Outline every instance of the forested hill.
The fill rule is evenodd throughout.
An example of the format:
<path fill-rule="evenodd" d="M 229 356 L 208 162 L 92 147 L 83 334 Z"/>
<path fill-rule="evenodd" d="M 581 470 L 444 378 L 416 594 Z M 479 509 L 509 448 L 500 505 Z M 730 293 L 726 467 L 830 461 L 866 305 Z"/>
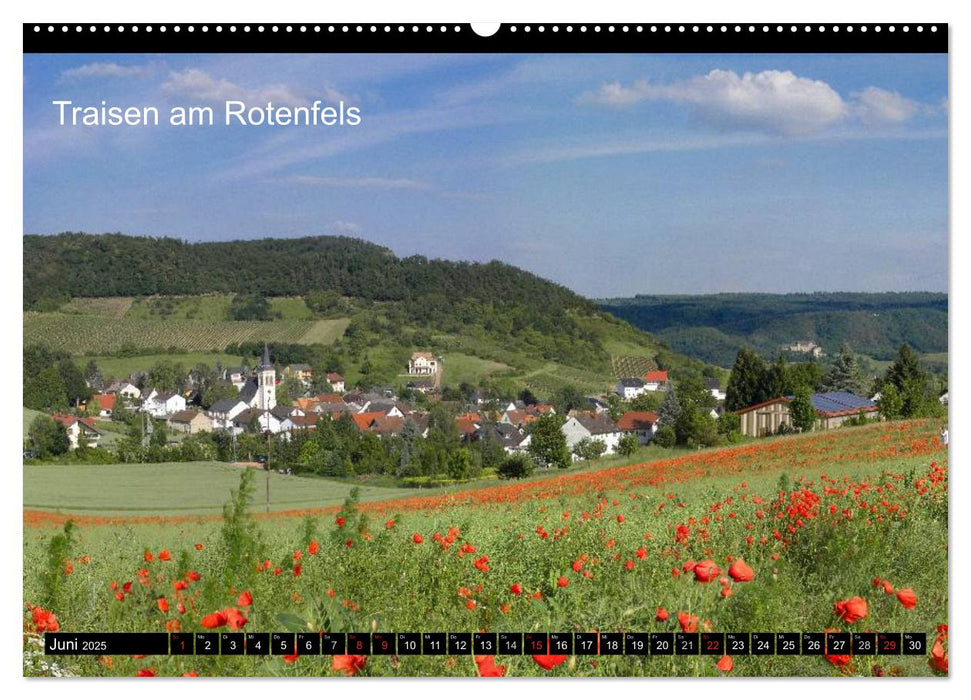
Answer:
<path fill-rule="evenodd" d="M 914 292 L 903 293 L 730 294 L 659 296 L 638 295 L 634 297 L 600 300 L 601 308 L 643 330 L 650 331 L 674 350 L 723 366 L 730 366 L 739 348 L 748 344 L 768 355 L 774 355 L 785 345 L 802 340 L 816 342 L 831 356 L 846 342 L 856 352 L 881 360 L 892 358 L 904 341 L 921 353 L 944 353 L 948 350 L 947 295 L 942 293 Z"/>
<path fill-rule="evenodd" d="M 302 238 L 190 243 L 171 238 L 136 237 L 119 234 L 88 235 L 77 232 L 50 236 L 24 235 L 24 309 L 36 308 L 44 299 L 220 293 L 241 293 L 271 296 L 300 296 L 314 290 L 332 290 L 346 296 L 375 301 L 405 301 L 426 296 L 433 305 L 436 300 L 472 300 L 553 311 L 576 309 L 594 311 L 595 305 L 566 288 L 499 261 L 485 264 L 426 259 L 420 256 L 398 258 L 387 248 L 353 238 L 324 236 Z"/>

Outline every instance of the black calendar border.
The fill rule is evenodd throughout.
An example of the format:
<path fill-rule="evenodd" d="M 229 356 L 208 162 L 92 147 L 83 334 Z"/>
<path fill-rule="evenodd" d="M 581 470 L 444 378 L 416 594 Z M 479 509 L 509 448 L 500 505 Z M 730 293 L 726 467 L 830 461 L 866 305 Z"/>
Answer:
<path fill-rule="evenodd" d="M 23 23 L 23 53 L 379 53 L 890 53 L 948 53 L 948 23 L 872 23 L 850 24 L 818 23 L 660 23 L 504 24 L 490 37 L 479 36 L 469 24 L 301 23 L 107 23 Z"/>

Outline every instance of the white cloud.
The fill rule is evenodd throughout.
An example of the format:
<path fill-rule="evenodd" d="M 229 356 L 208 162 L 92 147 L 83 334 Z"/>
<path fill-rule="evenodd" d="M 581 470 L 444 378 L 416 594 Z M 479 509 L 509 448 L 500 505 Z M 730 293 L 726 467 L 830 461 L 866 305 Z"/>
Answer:
<path fill-rule="evenodd" d="M 431 189 L 431 185 L 420 181 L 410 179 L 378 177 L 371 176 L 367 177 L 349 177 L 327 176 L 296 175 L 286 178 L 288 182 L 299 184 L 335 187 L 378 189 L 390 189 L 423 190 Z"/>
<path fill-rule="evenodd" d="M 207 102 L 223 102 L 227 100 L 239 100 L 252 104 L 271 102 L 277 105 L 292 106 L 304 105 L 315 99 L 335 104 L 342 100 L 348 102 L 353 101 L 332 86 L 325 86 L 309 94 L 282 83 L 273 84 L 254 89 L 248 89 L 228 80 L 216 78 L 204 71 L 196 68 L 190 68 L 184 70 L 171 72 L 162 89 L 169 94 Z"/>
<path fill-rule="evenodd" d="M 854 113 L 866 124 L 899 124 L 910 120 L 920 111 L 924 109 L 920 103 L 902 96 L 898 93 L 871 86 L 858 93 L 852 93 Z"/>
<path fill-rule="evenodd" d="M 838 93 L 825 82 L 797 76 L 789 71 L 770 70 L 740 75 L 729 70 L 712 70 L 709 74 L 667 84 L 653 84 L 643 80 L 626 87 L 617 82 L 605 84 L 597 93 L 586 95 L 581 99 L 616 107 L 626 107 L 642 101 L 660 101 L 692 105 L 701 118 L 721 128 L 737 128 L 785 134 L 804 134 L 824 129 L 842 120 L 848 113 L 847 105 Z"/>
<path fill-rule="evenodd" d="M 128 66 L 110 62 L 95 62 L 62 71 L 59 78 L 63 81 L 76 81 L 88 79 L 115 78 L 134 78 L 146 76 L 154 70 L 154 65 L 134 65 Z"/>

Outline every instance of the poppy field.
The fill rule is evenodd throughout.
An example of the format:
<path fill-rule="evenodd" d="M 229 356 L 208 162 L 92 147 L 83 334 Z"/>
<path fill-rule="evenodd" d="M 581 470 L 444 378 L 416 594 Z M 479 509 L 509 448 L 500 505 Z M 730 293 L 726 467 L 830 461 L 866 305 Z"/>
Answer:
<path fill-rule="evenodd" d="M 948 462 L 931 422 L 906 420 L 761 441 L 596 472 L 571 473 L 454 493 L 358 503 L 352 497 L 342 506 L 260 515 L 251 513 L 254 472 L 246 469 L 221 518 L 164 517 L 101 520 L 57 513 L 24 515 L 24 675 L 131 676 L 924 676 L 947 675 L 948 565 Z M 183 631 L 486 632 L 827 631 L 926 632 L 927 656 L 648 656 L 297 656 L 43 657 L 40 634 L 55 630 L 141 632 Z"/>

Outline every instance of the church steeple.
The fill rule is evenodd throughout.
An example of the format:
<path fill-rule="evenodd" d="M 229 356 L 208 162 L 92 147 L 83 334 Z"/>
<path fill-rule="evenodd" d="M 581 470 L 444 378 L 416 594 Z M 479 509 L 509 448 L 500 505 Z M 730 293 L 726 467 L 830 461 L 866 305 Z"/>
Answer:
<path fill-rule="evenodd" d="M 263 410 L 270 410 L 274 408 L 276 404 L 275 392 L 276 388 L 275 383 L 275 369 L 270 360 L 268 346 L 265 342 L 263 357 L 261 363 L 257 368 L 258 393 L 257 396 L 257 407 Z"/>

